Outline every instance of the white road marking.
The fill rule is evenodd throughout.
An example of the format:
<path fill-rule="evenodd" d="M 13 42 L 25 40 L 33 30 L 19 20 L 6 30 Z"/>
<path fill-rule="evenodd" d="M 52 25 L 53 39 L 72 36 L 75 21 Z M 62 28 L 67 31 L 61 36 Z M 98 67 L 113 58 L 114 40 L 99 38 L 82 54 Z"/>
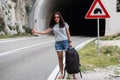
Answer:
<path fill-rule="evenodd" d="M 28 46 L 16 49 L 9 51 L 1 53 L 0 52 L 0 56 L 2 56 L 10 54 L 14 52 L 19 51 L 25 49 L 30 48 L 41 45 L 46 44 L 53 42 L 55 41 L 53 40 L 50 41 L 38 44 L 32 45 L 33 46 Z"/>
<path fill-rule="evenodd" d="M 59 65 L 57 63 L 57 65 L 54 69 L 50 76 L 49 76 L 48 80 L 55 80 L 58 74 L 59 70 Z"/>

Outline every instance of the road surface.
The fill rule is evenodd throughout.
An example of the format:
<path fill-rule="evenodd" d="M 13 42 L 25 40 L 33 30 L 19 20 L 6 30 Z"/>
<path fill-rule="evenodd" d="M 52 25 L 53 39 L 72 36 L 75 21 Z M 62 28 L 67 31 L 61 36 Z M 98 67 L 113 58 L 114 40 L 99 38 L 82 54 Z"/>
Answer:
<path fill-rule="evenodd" d="M 54 36 L 46 36 L 42 37 L 38 37 L 28 38 L 20 39 L 16 39 L 0 40 L 0 80 L 47 80 L 47 79 L 51 73 L 54 69 L 58 62 L 57 59 L 57 55 L 54 48 Z M 72 45 L 76 46 L 81 43 L 91 38 L 92 37 L 81 37 L 73 36 L 72 39 L 74 44 Z"/>

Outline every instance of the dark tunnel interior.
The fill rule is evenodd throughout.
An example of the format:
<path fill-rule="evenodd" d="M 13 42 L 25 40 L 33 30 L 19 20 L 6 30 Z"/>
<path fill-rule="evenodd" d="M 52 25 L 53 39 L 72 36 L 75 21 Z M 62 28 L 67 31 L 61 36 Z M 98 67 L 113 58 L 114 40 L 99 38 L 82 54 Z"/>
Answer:
<path fill-rule="evenodd" d="M 94 0 L 58 0 L 58 2 L 57 2 L 54 10 L 57 11 L 61 12 L 64 19 L 69 25 L 70 27 L 70 31 L 71 35 L 75 35 L 90 36 L 97 36 L 97 19 L 85 19 L 85 16 L 89 9 L 91 5 Z M 100 19 L 100 36 L 104 36 L 105 32 L 105 19 Z"/>

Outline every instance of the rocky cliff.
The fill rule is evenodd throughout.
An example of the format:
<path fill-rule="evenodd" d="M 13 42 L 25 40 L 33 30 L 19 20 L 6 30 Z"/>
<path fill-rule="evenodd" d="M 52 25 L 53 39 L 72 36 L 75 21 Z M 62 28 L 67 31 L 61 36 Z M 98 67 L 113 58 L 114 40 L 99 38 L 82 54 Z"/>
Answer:
<path fill-rule="evenodd" d="M 36 0 L 0 0 L 0 35 L 10 34 L 10 35 L 22 33 L 25 33 L 25 28 L 29 27 L 26 25 L 28 25 L 28 21 L 27 18 L 28 20 L 28 15 L 30 11 L 31 10 L 33 5 Z"/>

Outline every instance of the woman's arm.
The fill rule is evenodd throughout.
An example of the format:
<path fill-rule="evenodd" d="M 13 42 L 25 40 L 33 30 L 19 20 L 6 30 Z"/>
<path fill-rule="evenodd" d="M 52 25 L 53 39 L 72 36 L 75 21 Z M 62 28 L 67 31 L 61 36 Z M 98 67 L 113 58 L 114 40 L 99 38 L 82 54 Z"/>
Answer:
<path fill-rule="evenodd" d="M 71 42 L 72 41 L 69 29 L 68 27 L 66 30 L 68 37 L 69 42 Z"/>
<path fill-rule="evenodd" d="M 47 34 L 51 32 L 51 29 L 49 28 L 43 31 L 37 31 L 33 29 L 32 32 L 32 33 L 41 34 Z"/>
<path fill-rule="evenodd" d="M 66 28 L 67 36 L 68 36 L 69 46 L 72 46 L 72 39 L 70 33 L 69 28 Z"/>

